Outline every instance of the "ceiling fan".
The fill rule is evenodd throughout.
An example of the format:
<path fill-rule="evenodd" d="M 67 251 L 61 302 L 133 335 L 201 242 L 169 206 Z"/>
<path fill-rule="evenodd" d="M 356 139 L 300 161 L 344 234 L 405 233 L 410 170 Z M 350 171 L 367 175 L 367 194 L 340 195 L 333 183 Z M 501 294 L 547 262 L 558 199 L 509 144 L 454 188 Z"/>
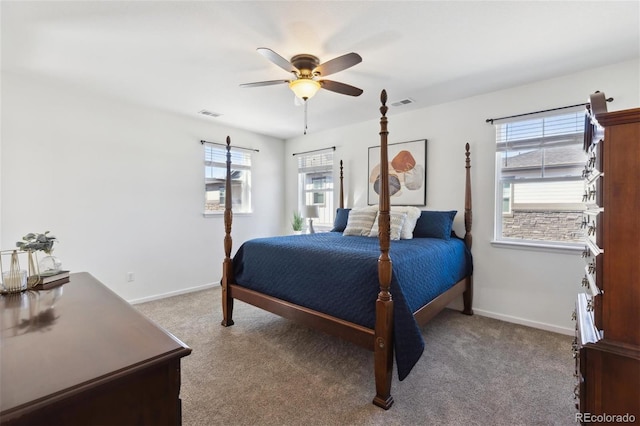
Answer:
<path fill-rule="evenodd" d="M 269 48 L 258 48 L 257 51 L 266 58 L 286 71 L 292 73 L 296 78 L 292 80 L 273 80 L 241 84 L 240 87 L 257 87 L 287 83 L 296 96 L 305 101 L 313 96 L 322 88 L 336 93 L 353 96 L 358 96 L 363 93 L 362 89 L 346 84 L 330 80 L 320 79 L 326 76 L 345 70 L 361 62 L 362 58 L 356 53 L 349 53 L 320 64 L 318 57 L 308 54 L 299 54 L 292 57 L 290 62 Z"/>

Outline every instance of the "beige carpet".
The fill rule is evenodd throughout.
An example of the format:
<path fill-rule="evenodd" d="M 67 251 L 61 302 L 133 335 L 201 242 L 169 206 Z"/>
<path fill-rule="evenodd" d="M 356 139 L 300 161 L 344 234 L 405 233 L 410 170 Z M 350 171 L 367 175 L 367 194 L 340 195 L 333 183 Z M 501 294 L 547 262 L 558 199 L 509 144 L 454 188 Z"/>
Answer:
<path fill-rule="evenodd" d="M 140 311 L 190 346 L 194 352 L 182 361 L 183 425 L 570 425 L 574 424 L 573 377 L 574 366 L 571 354 L 571 337 L 552 333 L 478 316 L 466 316 L 446 309 L 422 329 L 427 349 L 408 378 L 399 383 L 395 371 L 392 392 L 396 403 L 387 412 L 371 404 L 374 389 L 372 353 L 351 344 L 306 328 L 236 300 L 234 315 L 235 325 L 228 328 L 221 327 L 220 287 L 212 289 L 136 305 Z"/>

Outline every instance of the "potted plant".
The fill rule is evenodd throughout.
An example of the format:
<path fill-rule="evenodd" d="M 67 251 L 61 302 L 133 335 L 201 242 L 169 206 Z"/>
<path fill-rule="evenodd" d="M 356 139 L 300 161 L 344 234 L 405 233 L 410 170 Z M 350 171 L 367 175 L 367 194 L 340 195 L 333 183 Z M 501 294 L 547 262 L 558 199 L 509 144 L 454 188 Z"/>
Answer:
<path fill-rule="evenodd" d="M 28 250 L 37 251 L 44 251 L 46 254 L 51 255 L 53 251 L 53 246 L 57 239 L 54 235 L 50 235 L 50 231 L 46 231 L 45 233 L 29 233 L 22 238 L 22 241 L 17 242 L 16 245 L 19 249 L 26 251 Z"/>
<path fill-rule="evenodd" d="M 58 241 L 56 237 L 50 234 L 50 230 L 43 233 L 29 233 L 22 238 L 22 241 L 17 242 L 15 246 L 24 251 L 31 251 L 33 252 L 42 251 L 48 255 L 44 257 L 38 262 L 38 264 L 40 275 L 52 275 L 60 272 L 62 265 L 61 261 L 56 257 L 52 255 L 54 243 Z"/>
<path fill-rule="evenodd" d="M 304 219 L 299 211 L 294 211 L 293 214 L 293 218 L 291 222 L 292 228 L 294 232 L 294 234 L 301 234 L 303 227 L 304 223 Z"/>

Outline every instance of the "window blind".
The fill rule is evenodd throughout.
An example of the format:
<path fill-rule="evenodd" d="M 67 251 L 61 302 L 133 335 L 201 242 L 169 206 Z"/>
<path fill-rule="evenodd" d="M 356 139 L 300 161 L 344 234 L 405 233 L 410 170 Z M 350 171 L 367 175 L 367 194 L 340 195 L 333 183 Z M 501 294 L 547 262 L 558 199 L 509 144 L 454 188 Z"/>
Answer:
<path fill-rule="evenodd" d="M 331 172 L 333 168 L 333 150 L 329 150 L 322 152 L 317 152 L 306 154 L 297 154 L 298 170 L 299 173 L 308 173 Z"/>
<path fill-rule="evenodd" d="M 496 124 L 496 146 L 498 152 L 510 151 L 514 149 L 529 149 L 558 147 L 582 143 L 584 128 L 584 110 L 559 115 L 538 117 L 532 119 Z"/>
<path fill-rule="evenodd" d="M 226 148 L 212 145 L 205 145 L 205 161 L 206 165 L 226 168 Z M 251 169 L 251 152 L 235 150 L 231 147 L 231 163 L 233 169 Z"/>

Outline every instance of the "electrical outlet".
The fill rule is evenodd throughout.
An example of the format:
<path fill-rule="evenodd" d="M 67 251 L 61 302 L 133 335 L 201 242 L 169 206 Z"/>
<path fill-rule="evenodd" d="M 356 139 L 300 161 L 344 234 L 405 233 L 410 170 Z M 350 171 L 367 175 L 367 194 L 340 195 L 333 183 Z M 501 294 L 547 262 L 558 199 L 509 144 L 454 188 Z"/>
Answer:
<path fill-rule="evenodd" d="M 127 275 L 126 280 L 127 278 L 127 282 L 131 282 L 135 281 L 135 276 L 134 272 L 128 272 Z"/>

